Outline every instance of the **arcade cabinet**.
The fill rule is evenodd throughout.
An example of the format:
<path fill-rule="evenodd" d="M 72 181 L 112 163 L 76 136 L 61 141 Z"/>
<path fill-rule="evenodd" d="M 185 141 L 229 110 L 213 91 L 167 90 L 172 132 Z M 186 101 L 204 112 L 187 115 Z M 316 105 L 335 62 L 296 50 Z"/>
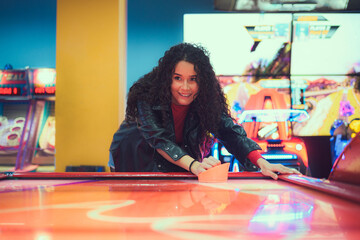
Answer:
<path fill-rule="evenodd" d="M 306 148 L 304 142 L 298 138 L 292 137 L 291 130 L 291 122 L 302 122 L 308 119 L 309 117 L 305 110 L 289 109 L 287 107 L 284 94 L 279 92 L 274 89 L 264 88 L 257 93 L 250 96 L 238 121 L 244 128 L 247 133 L 248 137 L 257 142 L 262 149 L 261 153 L 264 158 L 271 163 L 280 163 L 288 167 L 294 168 L 306 175 L 308 168 L 308 158 Z M 215 149 L 214 153 L 224 162 L 230 162 L 230 171 L 236 172 L 239 171 L 254 171 L 259 170 L 254 168 L 250 162 L 246 167 L 229 153 L 226 150 L 219 142 Z"/>
<path fill-rule="evenodd" d="M 306 173 L 308 166 L 308 158 L 306 148 L 304 142 L 298 138 L 292 137 L 291 130 L 291 122 L 301 122 L 307 120 L 309 117 L 305 110 L 288 109 L 286 103 L 284 94 L 279 92 L 274 89 L 265 88 L 250 97 L 239 120 L 242 124 L 249 137 L 258 143 L 262 149 L 261 154 L 266 160 L 272 163 L 280 163 L 288 167 L 295 168 L 304 174 Z"/>
<path fill-rule="evenodd" d="M 29 74 L 30 90 L 34 110 L 34 118 L 32 124 L 33 134 L 29 135 L 28 144 L 24 161 L 28 164 L 32 164 L 40 166 L 38 171 L 42 171 L 41 169 L 48 168 L 44 171 L 53 171 L 55 162 L 55 96 L 56 74 L 55 69 L 47 68 L 41 68 L 37 69 L 29 69 L 28 74 Z"/>
<path fill-rule="evenodd" d="M 27 70 L 17 70 L 9 69 L 7 70 L 0 70 L 0 166 L 2 167 L 2 171 L 12 171 L 15 169 L 23 169 L 32 170 L 36 168 L 36 166 L 29 165 L 25 166 L 21 164 L 21 160 L 26 147 L 27 141 L 30 131 L 29 124 L 31 120 L 33 108 L 30 93 L 29 82 Z"/>

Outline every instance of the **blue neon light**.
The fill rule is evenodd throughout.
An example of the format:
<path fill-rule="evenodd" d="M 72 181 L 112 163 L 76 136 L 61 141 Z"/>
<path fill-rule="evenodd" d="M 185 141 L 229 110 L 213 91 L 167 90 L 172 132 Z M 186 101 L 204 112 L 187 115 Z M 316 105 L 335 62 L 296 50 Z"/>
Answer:
<path fill-rule="evenodd" d="M 219 159 L 219 158 L 218 143 L 216 142 L 213 146 L 213 157 L 217 159 Z"/>
<path fill-rule="evenodd" d="M 297 156 L 294 154 L 262 154 L 263 158 L 268 159 L 285 159 L 283 160 L 287 159 L 291 160 L 292 159 L 297 159 Z"/>

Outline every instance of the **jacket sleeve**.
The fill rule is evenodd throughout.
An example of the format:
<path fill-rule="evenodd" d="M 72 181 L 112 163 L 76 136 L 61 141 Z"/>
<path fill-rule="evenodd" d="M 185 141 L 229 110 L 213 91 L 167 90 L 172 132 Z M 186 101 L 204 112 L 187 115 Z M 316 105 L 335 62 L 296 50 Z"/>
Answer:
<path fill-rule="evenodd" d="M 261 150 L 260 146 L 255 142 L 249 138 L 247 136 L 246 132 L 242 126 L 234 123 L 233 119 L 228 116 L 224 113 L 221 118 L 221 120 L 218 132 L 215 136 L 225 147 L 228 151 L 236 157 L 239 161 L 244 162 L 249 153 L 255 150 Z"/>
<path fill-rule="evenodd" d="M 160 111 L 156 114 L 150 105 L 144 102 L 139 102 L 137 106 L 138 110 L 138 116 L 137 120 L 138 128 L 147 143 L 152 147 L 156 149 L 160 149 L 167 153 L 175 162 L 185 155 L 189 155 L 184 150 L 173 141 L 169 138 L 172 134 L 167 131 L 166 130 L 161 123 L 161 116 Z"/>

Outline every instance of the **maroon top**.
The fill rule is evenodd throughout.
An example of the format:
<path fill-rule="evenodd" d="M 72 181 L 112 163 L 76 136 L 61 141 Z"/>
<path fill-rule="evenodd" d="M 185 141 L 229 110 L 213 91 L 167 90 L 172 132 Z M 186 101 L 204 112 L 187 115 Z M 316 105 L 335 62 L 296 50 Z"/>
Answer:
<path fill-rule="evenodd" d="M 186 116 L 188 112 L 189 106 L 190 105 L 177 105 L 172 103 L 171 106 L 173 115 L 175 132 L 176 142 L 176 143 L 180 145 L 182 143 L 183 139 L 183 130 Z"/>

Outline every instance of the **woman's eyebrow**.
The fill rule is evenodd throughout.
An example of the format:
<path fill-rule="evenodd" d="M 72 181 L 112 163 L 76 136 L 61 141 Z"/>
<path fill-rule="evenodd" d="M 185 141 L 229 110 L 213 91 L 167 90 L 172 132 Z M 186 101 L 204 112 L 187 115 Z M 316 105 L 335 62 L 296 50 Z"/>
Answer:
<path fill-rule="evenodd" d="M 176 75 L 183 76 L 180 74 L 175 72 L 172 74 Z M 190 77 L 197 77 L 197 74 L 193 75 L 190 75 Z"/>

